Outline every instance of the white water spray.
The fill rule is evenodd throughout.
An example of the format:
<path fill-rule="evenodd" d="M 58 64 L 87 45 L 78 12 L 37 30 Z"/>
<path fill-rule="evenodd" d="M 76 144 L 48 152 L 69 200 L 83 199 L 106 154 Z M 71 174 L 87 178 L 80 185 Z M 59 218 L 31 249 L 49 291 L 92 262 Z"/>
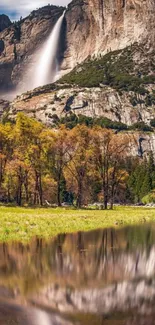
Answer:
<path fill-rule="evenodd" d="M 20 83 L 14 91 L 7 93 L 0 94 L 0 98 L 7 98 L 11 100 L 22 93 L 31 90 L 35 88 L 40 87 L 53 82 L 59 78 L 59 66 L 57 58 L 58 49 L 60 37 L 61 29 L 66 10 L 65 10 L 60 18 L 59 18 L 47 40 L 42 46 L 42 49 L 37 50 L 28 64 L 25 69 L 24 77 Z"/>
<path fill-rule="evenodd" d="M 39 60 L 37 60 L 34 69 L 33 73 L 34 77 L 33 84 L 33 88 L 39 87 L 49 83 L 54 82 L 58 71 L 57 53 L 58 49 L 60 35 L 62 23 L 64 18 L 65 12 L 65 10 L 63 14 L 60 18 L 59 18 L 51 33 L 49 37 L 43 46 L 43 48 L 40 54 L 39 55 Z"/>

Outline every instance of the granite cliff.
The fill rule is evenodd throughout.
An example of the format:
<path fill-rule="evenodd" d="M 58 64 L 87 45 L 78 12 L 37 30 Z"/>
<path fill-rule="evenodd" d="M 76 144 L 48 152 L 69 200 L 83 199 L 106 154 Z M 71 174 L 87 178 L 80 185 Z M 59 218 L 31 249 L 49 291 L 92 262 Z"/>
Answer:
<path fill-rule="evenodd" d="M 143 0 L 104 0 L 91 0 L 87 1 L 79 0 L 73 0 L 69 5 L 66 12 L 63 29 L 61 47 L 59 53 L 60 57 L 60 61 L 62 61 L 61 70 L 63 74 L 69 71 L 79 63 L 83 62 L 86 58 L 100 55 L 112 51 L 124 48 L 136 42 L 145 44 L 145 50 L 150 52 L 154 49 L 155 27 L 154 17 L 155 7 L 155 1 L 151 0 L 147 1 Z M 33 56 L 36 49 L 48 35 L 55 23 L 62 13 L 65 8 L 53 6 L 48 6 L 33 12 L 26 18 L 10 26 L 0 33 L 1 44 L 0 49 L 0 87 L 4 86 L 7 87 L 18 84 L 26 68 L 29 61 L 33 62 Z"/>
<path fill-rule="evenodd" d="M 97 56 L 101 53 L 104 54 L 108 52 L 124 48 L 136 42 L 141 43 L 146 43 L 150 50 L 154 47 L 155 29 L 154 15 L 155 9 L 155 1 L 151 0 L 147 1 L 143 0 L 91 0 L 87 1 L 79 0 L 73 0 L 69 6 L 66 14 L 67 28 L 66 39 L 67 37 L 67 50 L 64 55 L 65 59 L 62 65 L 65 67 L 67 62 L 68 68 L 73 68 L 78 63 L 80 63 L 89 56 Z"/>
<path fill-rule="evenodd" d="M 48 125 L 53 125 L 53 121 L 56 115 L 60 118 L 71 115 L 72 114 L 88 116 L 94 118 L 103 116 L 111 120 L 123 123 L 129 126 L 137 122 L 144 122 L 149 125 L 151 120 L 155 117 L 155 104 L 148 106 L 144 103 L 146 97 L 138 95 L 138 103 L 133 106 L 132 101 L 134 95 L 133 91 L 129 93 L 124 91 L 121 95 L 118 91 L 108 86 L 96 87 L 90 87 L 92 88 L 75 86 L 72 87 L 60 85 L 55 85 L 54 90 L 52 85 L 43 88 L 39 88 L 17 97 L 10 105 L 10 110 L 9 115 L 11 118 L 15 118 L 16 114 L 23 111 L 32 118 L 36 118 L 44 123 Z M 151 86 L 155 89 L 154 85 Z"/>

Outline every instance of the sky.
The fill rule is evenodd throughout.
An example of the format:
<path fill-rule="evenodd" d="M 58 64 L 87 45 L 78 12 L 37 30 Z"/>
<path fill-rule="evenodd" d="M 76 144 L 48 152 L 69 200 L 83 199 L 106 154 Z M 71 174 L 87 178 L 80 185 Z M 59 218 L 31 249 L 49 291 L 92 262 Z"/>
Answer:
<path fill-rule="evenodd" d="M 7 14 L 10 18 L 12 21 L 17 20 L 22 16 L 23 18 L 29 14 L 32 10 L 42 7 L 50 3 L 51 4 L 59 6 L 64 5 L 62 6 L 67 6 L 68 3 L 72 1 L 70 0 L 51 0 L 51 2 L 50 2 L 47 0 L 0 0 L 0 14 Z"/>

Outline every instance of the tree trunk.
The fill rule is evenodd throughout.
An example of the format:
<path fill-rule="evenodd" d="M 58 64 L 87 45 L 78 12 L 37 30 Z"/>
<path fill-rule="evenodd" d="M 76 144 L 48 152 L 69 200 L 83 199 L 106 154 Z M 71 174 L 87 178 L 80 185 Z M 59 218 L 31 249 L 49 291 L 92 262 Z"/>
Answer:
<path fill-rule="evenodd" d="M 81 178 L 78 183 L 78 187 L 77 202 L 77 208 L 79 208 L 80 209 L 82 205 L 82 183 Z"/>
<path fill-rule="evenodd" d="M 23 183 L 22 175 L 22 171 L 21 167 L 19 167 L 18 182 L 17 197 L 17 203 L 20 207 L 22 204 L 22 181 Z"/>
<path fill-rule="evenodd" d="M 115 184 L 112 184 L 111 194 L 110 203 L 110 209 L 112 210 L 113 209 L 114 201 L 114 192 Z"/>
<path fill-rule="evenodd" d="M 0 160 L 0 186 L 2 184 L 2 180 L 3 178 L 2 173 L 3 175 L 2 168 L 3 170 L 2 165 L 2 160 Z"/>
<path fill-rule="evenodd" d="M 107 192 L 105 192 L 104 195 L 104 209 L 107 210 L 108 208 L 108 199 Z"/>
<path fill-rule="evenodd" d="M 34 205 L 35 205 L 40 202 L 37 201 L 38 193 L 38 175 L 39 174 L 35 173 L 35 184 L 34 197 Z"/>
<path fill-rule="evenodd" d="M 104 209 L 107 210 L 108 208 L 108 191 L 106 183 L 105 185 L 105 180 L 103 180 L 103 185 L 102 183 L 103 188 L 104 202 Z"/>
<path fill-rule="evenodd" d="M 59 174 L 57 184 L 57 203 L 58 207 L 61 207 L 61 177 Z"/>
<path fill-rule="evenodd" d="M 104 161 L 104 171 L 102 173 L 102 184 L 104 199 L 104 209 L 107 210 L 108 208 L 108 201 L 109 197 L 108 196 L 109 188 L 109 184 L 108 169 L 108 165 L 107 161 Z"/>
<path fill-rule="evenodd" d="M 28 172 L 26 172 L 25 177 L 24 188 L 25 186 L 25 192 L 26 202 L 28 205 L 29 201 L 29 197 L 28 184 Z"/>
<path fill-rule="evenodd" d="M 112 178 L 111 183 L 112 181 L 111 188 L 111 192 L 110 203 L 110 207 L 111 211 L 113 209 L 114 201 L 115 192 L 117 185 L 116 175 L 117 167 L 117 162 L 115 162 L 114 165 L 112 176 Z"/>
<path fill-rule="evenodd" d="M 40 205 L 43 206 L 43 197 L 42 184 L 41 173 L 39 176 L 39 195 Z"/>
<path fill-rule="evenodd" d="M 8 204 L 11 200 L 10 195 L 10 186 L 8 184 L 7 191 L 7 202 Z"/>
<path fill-rule="evenodd" d="M 36 205 L 37 203 L 42 206 L 43 204 L 43 197 L 42 184 L 41 173 L 40 175 L 37 171 L 35 174 L 36 174 L 35 179 L 35 185 L 34 200 L 34 204 Z M 38 197 L 38 201 L 37 199 Z"/>

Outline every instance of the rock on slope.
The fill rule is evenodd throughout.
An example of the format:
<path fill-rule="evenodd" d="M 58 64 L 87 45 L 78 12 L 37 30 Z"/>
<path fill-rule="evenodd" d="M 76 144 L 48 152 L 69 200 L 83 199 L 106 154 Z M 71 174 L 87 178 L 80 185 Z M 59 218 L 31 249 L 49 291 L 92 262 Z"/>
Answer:
<path fill-rule="evenodd" d="M 132 93 L 123 92 L 120 96 L 118 91 L 108 86 L 87 88 L 88 87 L 81 87 L 75 86 L 69 87 L 60 85 L 55 87 L 49 86 L 43 88 L 39 88 L 17 97 L 10 105 L 10 111 L 9 115 L 14 118 L 18 112 L 24 112 L 29 116 L 37 119 L 48 125 L 52 125 L 55 114 L 60 118 L 72 114 L 89 116 L 94 118 L 101 117 L 105 117 L 110 119 L 113 121 L 121 122 L 130 126 L 135 123 L 143 121 L 148 125 L 155 115 L 155 104 L 151 107 L 146 107 L 145 102 L 142 104 L 143 95 L 139 101 L 135 108 L 131 103 Z"/>

